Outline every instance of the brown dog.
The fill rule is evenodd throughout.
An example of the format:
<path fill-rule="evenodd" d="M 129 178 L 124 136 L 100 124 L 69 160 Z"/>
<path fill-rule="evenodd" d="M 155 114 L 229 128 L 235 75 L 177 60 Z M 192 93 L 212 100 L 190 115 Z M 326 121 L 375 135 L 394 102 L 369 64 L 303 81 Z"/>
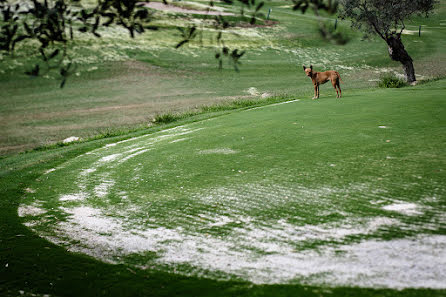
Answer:
<path fill-rule="evenodd" d="M 322 72 L 317 72 L 313 71 L 313 67 L 314 66 L 310 65 L 310 68 L 305 68 L 307 67 L 303 66 L 304 72 L 305 70 L 306 75 L 310 77 L 313 83 L 314 87 L 315 94 L 313 98 L 314 99 L 320 98 L 319 97 L 319 85 L 325 83 L 329 80 L 330 80 L 337 93 L 337 98 L 341 98 L 342 96 L 340 85 L 340 79 L 341 81 L 340 74 L 336 71 L 331 71 L 333 70 Z"/>

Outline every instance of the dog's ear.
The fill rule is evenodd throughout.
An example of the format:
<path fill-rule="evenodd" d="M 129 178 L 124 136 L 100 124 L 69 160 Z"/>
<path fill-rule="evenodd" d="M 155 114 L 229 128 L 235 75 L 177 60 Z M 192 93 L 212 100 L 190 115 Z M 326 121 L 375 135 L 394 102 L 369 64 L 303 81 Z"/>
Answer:
<path fill-rule="evenodd" d="M 303 69 L 305 72 L 306 68 L 303 64 Z"/>
<path fill-rule="evenodd" d="M 310 64 L 310 69 L 313 70 L 313 66 L 311 65 Z"/>

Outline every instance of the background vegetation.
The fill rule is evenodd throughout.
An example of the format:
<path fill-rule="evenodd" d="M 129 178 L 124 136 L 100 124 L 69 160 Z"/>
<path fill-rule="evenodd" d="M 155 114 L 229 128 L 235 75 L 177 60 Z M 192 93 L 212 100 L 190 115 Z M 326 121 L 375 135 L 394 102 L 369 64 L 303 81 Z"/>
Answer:
<path fill-rule="evenodd" d="M 225 41 L 228 47 L 247 50 L 241 61 L 241 71 L 237 73 L 227 59 L 223 61 L 223 69 L 219 70 L 215 55 L 219 50 L 213 29 L 204 27 L 202 43 L 197 40 L 175 49 L 182 36 L 176 26 L 187 28 L 194 24 L 203 25 L 203 16 L 177 13 L 173 17 L 163 17 L 167 12 L 155 11 L 157 31 L 151 31 L 131 39 L 126 29 L 111 27 L 99 30 L 102 38 L 98 39 L 92 34 L 82 34 L 67 50 L 77 68 L 63 90 L 55 90 L 60 83 L 59 74 L 50 72 L 40 77 L 31 78 L 23 73 L 29 71 L 40 58 L 35 52 L 35 44 L 23 42 L 18 45 L 14 59 L 4 54 L 0 56 L 1 115 L 0 148 L 3 154 L 25 150 L 60 141 L 71 136 L 86 138 L 116 130 L 146 128 L 157 114 L 195 111 L 197 107 L 246 98 L 252 99 L 276 95 L 285 96 L 310 97 L 313 88 L 301 70 L 303 64 L 313 63 L 316 70 L 335 69 L 340 71 L 344 82 L 343 89 L 347 92 L 352 89 L 374 87 L 382 72 L 394 72 L 402 76 L 398 63 L 389 61 L 385 44 L 376 38 L 362 40 L 362 33 L 351 31 L 349 22 L 337 20 L 337 30 L 352 38 L 350 42 L 342 46 L 327 42 L 318 35 L 318 20 L 309 9 L 305 15 L 291 9 L 292 5 L 285 1 L 273 1 L 265 3 L 261 11 L 265 15 L 272 8 L 271 18 L 276 22 L 269 25 L 231 27 L 224 30 Z M 409 52 L 413 56 L 417 73 L 419 79 L 427 79 L 444 75 L 444 29 L 442 24 L 446 3 L 442 1 L 433 16 L 429 19 L 415 18 L 407 24 L 407 29 L 403 37 Z M 221 3 L 215 5 L 226 12 L 237 12 L 239 8 Z M 323 86 L 322 96 L 332 96 L 331 87 Z M 334 27 L 335 19 L 326 18 L 327 23 Z M 418 36 L 418 25 L 422 25 L 421 37 Z M 207 2 L 195 2 L 200 6 Z"/>
<path fill-rule="evenodd" d="M 175 175 L 179 167 L 188 171 L 191 182 L 186 188 L 196 190 L 205 184 L 210 188 L 220 185 L 228 178 L 228 189 L 236 181 L 242 183 L 261 178 L 271 182 L 265 192 L 274 191 L 275 183 L 288 183 L 301 189 L 325 189 L 327 193 L 295 191 L 292 197 L 306 197 L 310 203 L 294 208 L 264 211 L 265 204 L 276 200 L 277 195 L 258 203 L 265 220 L 277 219 L 282 212 L 303 217 L 312 227 L 324 222 L 334 225 L 342 219 L 363 219 L 376 216 L 399 221 L 401 225 L 379 228 L 373 233 L 346 237 L 344 242 L 318 242 L 320 247 L 336 244 L 351 245 L 370 238 L 385 241 L 420 235 L 444 237 L 445 123 L 445 39 L 446 1 L 442 0 L 430 19 L 412 18 L 403 36 L 407 49 L 414 59 L 419 86 L 396 89 L 376 89 L 377 83 L 383 74 L 403 75 L 398 64 L 389 60 L 384 43 L 351 30 L 348 22 L 338 20 L 337 30 L 350 39 L 343 47 L 329 42 L 319 36 L 319 20 L 309 10 L 305 15 L 292 11 L 290 1 L 267 1 L 261 11 L 265 15 L 270 7 L 272 22 L 260 20 L 258 26 L 249 26 L 244 22 L 224 30 L 226 44 L 246 51 L 237 73 L 226 59 L 221 70 L 214 57 L 220 48 L 213 37 L 216 33 L 210 28 L 204 30 L 203 42 L 189 42 L 178 49 L 174 48 L 183 37 L 176 27 L 204 23 L 201 15 L 175 13 L 173 18 L 164 17 L 165 12 L 156 11 L 159 30 L 131 39 L 127 31 L 114 26 L 98 31 L 102 39 L 86 34 L 67 48 L 77 68 L 61 91 L 58 75 L 51 72 L 33 79 L 24 74 L 41 58 L 34 54 L 35 44 L 22 42 L 15 58 L 0 54 L 0 190 L 0 296 L 354 296 L 445 296 L 445 289 L 419 288 L 394 289 L 302 284 L 256 284 L 240 279 L 218 280 L 200 275 L 183 275 L 169 271 L 165 267 L 137 268 L 141 260 L 153 260 L 153 254 L 128 258 L 118 264 L 108 264 L 82 253 L 68 252 L 69 246 L 51 243 L 24 225 L 29 218 L 19 217 L 18 210 L 37 198 L 45 200 L 45 206 L 54 207 L 58 195 L 46 196 L 44 188 L 50 185 L 45 174 L 52 171 L 61 182 L 49 190 L 62 193 L 75 185 L 53 170 L 69 162 L 79 170 L 88 163 L 76 162 L 94 151 L 138 136 L 155 137 L 165 129 L 180 126 L 203 125 L 211 129 L 201 131 L 199 142 L 177 142 L 158 147 L 153 160 L 150 154 L 139 160 L 151 165 L 163 160 L 168 166 L 157 175 L 157 193 L 181 194 L 182 179 Z M 323 85 L 320 101 L 310 101 L 314 89 L 302 70 L 302 64 L 311 64 L 316 70 L 335 69 L 341 73 L 344 99 L 336 100 L 331 86 Z M 413 216 L 384 210 L 384 206 L 397 201 L 416 204 L 422 214 Z M 249 150 L 248 154 L 211 154 L 216 145 Z M 160 217 L 183 210 L 180 200 L 156 214 Z M 72 135 L 95 140 L 63 146 L 60 141 Z M 346 212 L 325 216 L 315 204 L 325 201 L 324 207 Z M 132 172 L 121 171 L 120 186 L 134 176 Z M 177 4 L 199 10 L 204 1 Z M 153 180 L 138 189 L 145 193 L 152 193 Z M 239 9 L 219 2 L 215 5 L 227 12 Z M 336 22 L 331 16 L 321 13 L 328 27 Z M 247 171 L 232 171 L 235 166 L 248 167 Z M 241 112 L 247 108 L 269 105 L 269 107 Z M 369 186 L 351 189 L 349 185 L 357 183 Z M 109 201 L 99 199 L 93 202 L 99 205 Z M 145 168 L 148 177 L 153 169 L 149 166 Z M 286 105 L 272 105 L 299 99 Z M 184 159 L 182 146 L 190 158 Z M 200 207 L 183 208 L 193 212 Z M 328 197 L 338 203 L 330 205 Z M 148 206 L 143 200 L 140 209 Z M 244 142 L 245 135 L 253 136 Z M 31 152 L 16 154 L 34 148 Z"/>

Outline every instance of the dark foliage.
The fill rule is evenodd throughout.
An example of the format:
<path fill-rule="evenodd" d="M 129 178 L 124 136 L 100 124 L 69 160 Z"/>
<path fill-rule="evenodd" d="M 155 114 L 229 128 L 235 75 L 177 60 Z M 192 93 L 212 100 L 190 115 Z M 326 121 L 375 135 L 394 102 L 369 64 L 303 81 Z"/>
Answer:
<path fill-rule="evenodd" d="M 126 28 L 129 32 L 130 36 L 134 37 L 136 33 L 142 33 L 147 29 L 153 30 L 157 27 L 143 25 L 151 20 L 151 15 L 146 8 L 139 5 L 139 1 L 129 0 L 98 1 L 97 5 L 92 9 L 83 8 L 79 1 L 59 0 L 52 1 L 44 0 L 33 0 L 28 3 L 11 4 L 4 0 L 0 0 L 0 50 L 13 55 L 17 43 L 27 39 L 37 40 L 39 44 L 38 50 L 46 72 L 57 68 L 61 77 L 61 88 L 65 85 L 66 79 L 75 69 L 67 54 L 67 48 L 69 41 L 75 38 L 73 25 L 77 24 L 79 34 L 92 34 L 97 37 L 101 37 L 97 30 L 101 27 L 106 27 L 114 24 Z M 25 74 L 36 76 L 42 74 L 42 66 L 37 64 Z"/>
<path fill-rule="evenodd" d="M 70 42 L 81 34 L 92 34 L 98 38 L 102 37 L 98 29 L 114 25 L 124 27 L 132 38 L 137 34 L 141 34 L 148 30 L 158 30 L 156 26 L 150 25 L 153 16 L 143 3 L 137 0 L 97 0 L 96 6 L 92 8 L 84 8 L 80 0 L 33 0 L 27 2 L 12 4 L 6 0 L 0 0 L 0 51 L 6 52 L 12 56 L 18 43 L 28 39 L 36 40 L 39 45 L 37 50 L 40 55 L 41 62 L 25 73 L 31 76 L 38 76 L 52 70 L 57 70 L 61 77 L 61 88 L 65 85 L 67 79 L 76 69 L 67 53 L 67 48 Z M 224 42 L 223 30 L 235 25 L 236 20 L 219 15 L 206 15 L 203 17 L 211 20 L 216 31 L 215 40 L 219 47 L 215 55 L 219 68 L 223 68 L 223 58 L 228 59 L 229 63 L 234 67 L 235 71 L 239 71 L 240 59 L 246 52 L 236 48 L 230 49 Z M 250 25 L 254 25 L 257 19 L 265 16 L 260 12 L 265 3 L 261 0 L 224 0 L 225 5 L 240 5 L 240 14 Z M 335 13 L 337 8 L 337 0 L 293 0 L 295 7 L 304 13 L 309 6 L 316 12 L 321 9 L 331 13 Z M 203 28 L 193 26 L 188 28 L 178 28 L 181 34 L 181 40 L 176 44 L 177 49 L 197 39 L 201 44 L 203 36 Z M 333 38 L 334 34 L 321 25 L 322 34 L 328 38 Z M 210 0 L 208 10 L 214 6 L 214 1 Z M 247 16 L 246 10 L 251 11 Z"/>
<path fill-rule="evenodd" d="M 379 82 L 378 81 L 378 86 L 382 88 L 400 88 L 406 86 L 407 86 L 406 82 L 392 74 L 386 74 L 382 76 L 381 75 Z"/>

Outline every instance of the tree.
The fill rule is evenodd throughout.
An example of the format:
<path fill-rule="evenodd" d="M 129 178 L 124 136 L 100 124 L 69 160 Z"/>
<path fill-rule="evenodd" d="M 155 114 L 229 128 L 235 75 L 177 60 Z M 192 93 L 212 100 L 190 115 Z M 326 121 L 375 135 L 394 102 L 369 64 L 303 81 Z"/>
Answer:
<path fill-rule="evenodd" d="M 14 2 L 6 0 L 0 0 L 0 52 L 4 52 L 13 57 L 17 43 L 34 40 L 39 45 L 36 49 L 40 56 L 41 61 L 25 73 L 31 76 L 37 76 L 49 71 L 58 71 L 61 76 L 61 87 L 63 87 L 68 77 L 75 72 L 75 68 L 67 52 L 71 42 L 83 34 L 91 34 L 101 39 L 100 28 L 111 26 L 119 26 L 124 27 L 132 38 L 137 34 L 142 34 L 147 30 L 155 30 L 160 29 L 150 24 L 154 18 L 141 0 L 97 0 L 94 6 L 85 7 L 81 0 L 33 0 L 22 2 Z M 218 46 L 215 56 L 218 62 L 219 67 L 222 68 L 223 57 L 229 59 L 237 72 L 239 61 L 245 52 L 238 49 L 230 49 L 225 44 L 223 36 L 224 30 L 231 26 L 234 26 L 234 22 L 220 15 L 214 16 L 209 15 L 216 33 L 215 38 Z M 240 6 L 240 16 L 248 20 L 251 25 L 256 22 L 256 18 L 264 15 L 259 11 L 264 5 L 263 0 L 221 0 L 226 4 Z M 304 14 L 307 7 L 311 5 L 316 14 L 318 9 L 334 13 L 335 7 L 331 0 L 293 0 L 295 4 L 294 9 L 300 9 Z M 181 47 L 200 36 L 200 27 L 192 26 L 187 28 L 178 27 L 182 37 L 175 48 Z M 214 0 L 209 0 L 208 10 L 214 6 Z M 162 1 L 167 5 L 167 0 Z"/>
<path fill-rule="evenodd" d="M 415 72 L 413 64 L 413 60 L 405 49 L 401 36 L 405 27 L 405 21 L 414 15 L 423 15 L 428 17 L 436 4 L 436 0 L 340 0 L 341 8 L 340 16 L 344 18 L 348 18 L 352 20 L 352 26 L 364 30 L 368 33 L 376 34 L 387 43 L 389 56 L 393 60 L 401 63 L 405 73 L 407 82 L 412 83 L 416 81 Z"/>

